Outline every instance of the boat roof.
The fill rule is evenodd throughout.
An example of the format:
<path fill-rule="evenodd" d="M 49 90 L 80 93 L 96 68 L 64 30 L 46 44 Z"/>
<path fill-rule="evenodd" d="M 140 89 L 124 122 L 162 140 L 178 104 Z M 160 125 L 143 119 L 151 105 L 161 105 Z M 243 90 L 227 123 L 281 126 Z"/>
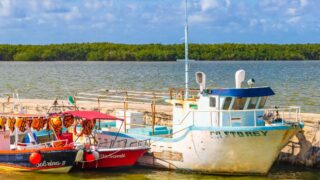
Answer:
<path fill-rule="evenodd" d="M 254 87 L 252 88 L 235 88 L 217 89 L 212 89 L 209 93 L 209 94 L 222 96 L 241 97 L 256 97 L 267 96 L 276 95 L 270 87 Z"/>
<path fill-rule="evenodd" d="M 116 117 L 111 115 L 102 113 L 95 111 L 68 111 L 63 113 L 64 114 L 69 114 L 75 117 L 79 118 L 83 118 L 87 120 L 118 120 L 123 121 L 123 119 L 119 118 Z"/>

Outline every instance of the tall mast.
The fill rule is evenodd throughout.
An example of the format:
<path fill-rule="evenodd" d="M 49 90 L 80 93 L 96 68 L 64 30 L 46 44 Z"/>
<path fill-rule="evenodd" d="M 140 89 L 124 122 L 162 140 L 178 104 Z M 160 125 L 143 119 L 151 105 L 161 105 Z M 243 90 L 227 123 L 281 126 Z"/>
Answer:
<path fill-rule="evenodd" d="M 185 100 L 188 99 L 189 93 L 189 81 L 188 76 L 189 72 L 188 57 L 188 15 L 187 8 L 188 8 L 187 4 L 187 0 L 185 0 L 185 39 L 184 37 L 185 41 L 185 91 L 184 98 Z"/>

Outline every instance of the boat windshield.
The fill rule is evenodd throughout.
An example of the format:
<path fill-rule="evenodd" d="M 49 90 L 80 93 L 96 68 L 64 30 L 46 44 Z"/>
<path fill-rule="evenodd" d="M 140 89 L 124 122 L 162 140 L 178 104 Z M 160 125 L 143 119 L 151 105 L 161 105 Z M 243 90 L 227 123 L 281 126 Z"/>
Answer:
<path fill-rule="evenodd" d="M 264 107 L 268 97 L 266 96 L 263 97 L 262 96 L 259 104 L 259 107 L 258 108 L 260 109 Z"/>
<path fill-rule="evenodd" d="M 254 97 L 250 98 L 250 99 L 247 109 L 255 109 L 257 105 L 258 99 L 260 98 L 256 97 Z"/>
<path fill-rule="evenodd" d="M 231 97 L 226 97 L 223 107 L 223 110 L 228 110 L 230 106 L 232 99 Z"/>
<path fill-rule="evenodd" d="M 232 109 L 235 110 L 243 110 L 246 102 L 247 98 L 244 98 L 239 97 L 235 98 Z"/>

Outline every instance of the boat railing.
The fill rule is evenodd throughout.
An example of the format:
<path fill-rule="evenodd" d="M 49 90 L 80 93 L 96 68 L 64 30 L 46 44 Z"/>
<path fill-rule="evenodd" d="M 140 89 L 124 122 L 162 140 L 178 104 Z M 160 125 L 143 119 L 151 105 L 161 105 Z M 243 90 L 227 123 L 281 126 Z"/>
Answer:
<path fill-rule="evenodd" d="M 253 124 L 244 126 L 258 126 L 259 122 L 263 121 L 268 124 L 277 123 L 285 124 L 286 123 L 298 123 L 302 122 L 301 117 L 301 112 L 300 107 L 294 106 L 287 107 L 281 107 L 258 109 L 232 110 L 216 110 L 204 111 L 192 110 L 187 112 L 181 120 L 180 122 L 174 124 L 172 125 L 179 126 L 197 126 L 197 122 L 201 120 L 201 124 L 205 124 L 205 119 L 207 119 L 207 123 L 211 126 L 221 127 L 224 126 L 233 126 L 233 122 L 235 122 L 241 118 L 245 113 L 246 118 L 252 118 Z"/>
<path fill-rule="evenodd" d="M 98 146 L 99 147 L 109 148 L 113 148 L 118 147 L 116 148 L 122 147 L 126 147 L 127 145 L 128 140 L 126 139 L 122 139 L 118 140 L 115 140 L 117 141 L 113 140 L 99 143 Z"/>
<path fill-rule="evenodd" d="M 16 92 L 2 92 L 4 93 L 0 93 L 0 97 L 3 101 L 2 103 L 1 101 L 2 109 L 2 113 L 8 113 L 7 111 L 8 105 L 10 110 L 9 113 L 18 112 L 19 110 L 17 106 L 17 105 L 21 105 L 20 104 L 19 94 Z"/>
<path fill-rule="evenodd" d="M 146 103 L 153 102 L 157 101 L 158 102 L 162 101 L 168 97 L 170 93 L 162 92 L 156 92 L 136 91 L 120 90 L 100 89 L 99 90 L 88 92 L 80 92 L 75 95 L 75 98 L 79 101 L 95 101 L 99 104 L 102 102 L 106 102 L 121 103 L 126 102 L 126 103 L 130 102 L 139 103 Z"/>
<path fill-rule="evenodd" d="M 145 146 L 149 146 L 150 144 L 150 139 L 146 139 L 142 140 L 138 140 L 133 142 L 131 142 L 129 147 L 134 147 Z"/>
<path fill-rule="evenodd" d="M 148 142 L 150 145 L 150 139 L 139 140 L 129 141 L 127 140 L 129 139 L 120 139 L 118 140 L 113 140 L 105 142 L 100 143 L 99 142 L 98 147 L 103 148 L 118 148 L 133 147 L 148 146 Z"/>
<path fill-rule="evenodd" d="M 37 149 L 41 148 L 56 147 L 62 147 L 66 145 L 67 145 L 68 141 L 69 140 L 65 139 L 63 140 L 59 140 L 47 142 L 37 144 L 27 143 L 19 143 L 15 146 L 17 146 L 17 149 Z"/>

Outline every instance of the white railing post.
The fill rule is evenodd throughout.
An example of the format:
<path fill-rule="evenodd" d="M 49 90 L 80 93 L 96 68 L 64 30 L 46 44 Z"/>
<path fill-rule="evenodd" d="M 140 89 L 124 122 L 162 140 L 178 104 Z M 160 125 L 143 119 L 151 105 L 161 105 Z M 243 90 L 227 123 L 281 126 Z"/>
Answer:
<path fill-rule="evenodd" d="M 195 125 L 194 112 L 195 111 L 192 111 L 193 124 L 194 127 Z"/>
<path fill-rule="evenodd" d="M 256 110 L 254 110 L 254 126 L 256 127 L 257 126 L 256 117 Z"/>
<path fill-rule="evenodd" d="M 291 110 L 293 109 L 289 108 L 289 111 L 288 120 L 291 121 L 291 113 L 292 111 Z"/>
<path fill-rule="evenodd" d="M 208 112 L 210 113 L 210 119 L 211 127 L 213 127 L 213 122 L 212 115 L 212 111 Z"/>
<path fill-rule="evenodd" d="M 229 124 L 231 128 L 232 126 L 232 122 L 231 121 L 232 117 L 230 109 L 229 111 Z"/>
<path fill-rule="evenodd" d="M 299 123 L 301 123 L 301 109 L 299 107 Z"/>

